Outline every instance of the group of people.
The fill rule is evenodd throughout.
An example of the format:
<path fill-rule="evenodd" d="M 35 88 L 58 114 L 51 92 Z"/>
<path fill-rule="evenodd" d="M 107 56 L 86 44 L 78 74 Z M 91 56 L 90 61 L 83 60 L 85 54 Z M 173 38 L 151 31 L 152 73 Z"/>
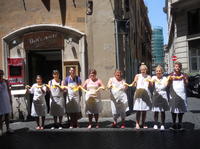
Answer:
<path fill-rule="evenodd" d="M 85 111 L 88 116 L 89 121 L 88 128 L 94 127 L 99 128 L 98 118 L 103 108 L 99 90 L 107 89 L 110 91 L 111 107 L 114 121 L 113 122 L 112 127 L 117 127 L 117 121 L 120 116 L 121 118 L 121 128 L 125 128 L 125 123 L 126 113 L 129 109 L 128 104 L 128 100 L 126 90 L 129 87 L 136 87 L 134 95 L 134 101 L 133 110 L 136 111 L 136 129 L 147 128 L 145 121 L 146 119 L 146 112 L 152 110 L 154 113 L 154 118 L 155 122 L 154 129 L 158 129 L 158 117 L 161 112 L 161 124 L 160 129 L 165 130 L 165 111 L 171 110 L 173 123 L 172 129 L 182 129 L 182 121 L 183 115 L 187 110 L 187 101 L 185 88 L 188 83 L 187 75 L 181 72 L 182 64 L 177 61 L 174 65 L 174 71 L 167 77 L 163 76 L 163 69 L 161 66 L 157 66 L 155 71 L 156 75 L 152 77 L 147 74 L 148 70 L 147 66 L 143 63 L 140 67 L 140 73 L 135 76 L 134 80 L 131 84 L 127 84 L 123 78 L 121 70 L 116 70 L 113 77 L 110 78 L 106 87 L 103 83 L 97 76 L 96 70 L 92 69 L 89 73 L 89 77 L 86 81 L 82 83 L 80 77 L 76 75 L 76 70 L 71 67 L 69 71 L 70 75 L 66 77 L 62 82 L 59 77 L 59 72 L 56 70 L 53 71 L 53 79 L 47 84 L 43 84 L 41 75 L 36 75 L 36 83 L 31 86 L 26 86 L 27 92 L 33 94 L 33 99 L 31 111 L 31 115 L 36 118 L 37 130 L 44 129 L 45 121 L 45 117 L 47 113 L 47 107 L 45 99 L 46 92 L 50 92 L 50 113 L 54 119 L 54 126 L 50 129 L 56 129 L 54 128 L 62 129 L 62 122 L 63 116 L 67 113 L 70 120 L 70 128 L 74 128 L 79 127 L 78 121 L 81 117 L 81 91 L 85 92 Z M 0 74 L 0 132 L 2 129 L 2 118 L 4 114 L 7 130 L 9 130 L 9 114 L 12 110 L 11 105 L 11 97 L 8 82 L 3 77 L 3 72 L 1 69 Z M 95 120 L 95 126 L 93 123 L 93 117 Z M 178 123 L 175 122 L 178 116 Z M 140 117 L 143 123 L 140 124 Z M 154 91 L 150 92 L 150 87 Z"/>

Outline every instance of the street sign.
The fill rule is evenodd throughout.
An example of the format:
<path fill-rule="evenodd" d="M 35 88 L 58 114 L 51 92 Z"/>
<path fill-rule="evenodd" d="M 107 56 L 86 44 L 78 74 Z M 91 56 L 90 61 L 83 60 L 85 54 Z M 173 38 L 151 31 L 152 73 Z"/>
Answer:
<path fill-rule="evenodd" d="M 177 56 L 172 56 L 172 61 L 177 61 Z"/>

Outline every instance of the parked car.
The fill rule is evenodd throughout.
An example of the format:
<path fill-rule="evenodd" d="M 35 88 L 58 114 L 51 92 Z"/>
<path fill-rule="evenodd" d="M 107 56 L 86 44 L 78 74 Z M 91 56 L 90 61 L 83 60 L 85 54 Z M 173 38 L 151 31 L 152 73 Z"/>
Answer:
<path fill-rule="evenodd" d="M 190 97 L 195 97 L 200 98 L 200 74 L 198 74 L 194 76 L 190 76 L 188 77 L 189 83 L 187 89 L 187 96 Z"/>

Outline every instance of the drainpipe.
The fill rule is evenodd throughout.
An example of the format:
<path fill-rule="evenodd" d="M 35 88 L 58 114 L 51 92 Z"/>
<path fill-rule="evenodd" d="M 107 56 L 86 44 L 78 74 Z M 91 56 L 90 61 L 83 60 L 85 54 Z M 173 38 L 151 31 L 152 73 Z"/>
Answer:
<path fill-rule="evenodd" d="M 119 69 L 119 43 L 118 39 L 119 41 L 118 36 L 118 20 L 116 19 L 114 20 L 115 32 L 115 42 L 116 56 L 116 68 Z"/>

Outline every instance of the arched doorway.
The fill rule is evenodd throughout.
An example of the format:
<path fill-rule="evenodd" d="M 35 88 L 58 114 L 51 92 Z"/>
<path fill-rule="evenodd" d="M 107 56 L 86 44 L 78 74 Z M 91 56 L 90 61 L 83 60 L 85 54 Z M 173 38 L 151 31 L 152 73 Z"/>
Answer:
<path fill-rule="evenodd" d="M 61 78 L 64 78 L 66 75 L 69 67 L 75 67 L 78 69 L 77 71 L 83 80 L 85 79 L 86 68 L 85 51 L 85 34 L 75 29 L 68 27 L 58 25 L 50 24 L 40 24 L 38 25 L 33 25 L 24 27 L 17 30 L 9 34 L 3 38 L 3 57 L 4 61 L 3 65 L 6 76 L 10 80 L 12 87 L 16 94 L 18 90 L 21 91 L 27 84 L 32 85 L 35 81 L 35 76 L 38 74 L 42 75 L 46 84 L 51 78 L 52 70 L 56 69 L 61 72 Z M 30 103 L 27 104 L 30 106 Z M 23 98 L 23 94 L 21 97 Z M 18 97 L 14 97 L 14 99 Z M 30 110 L 30 108 L 27 109 Z"/>

